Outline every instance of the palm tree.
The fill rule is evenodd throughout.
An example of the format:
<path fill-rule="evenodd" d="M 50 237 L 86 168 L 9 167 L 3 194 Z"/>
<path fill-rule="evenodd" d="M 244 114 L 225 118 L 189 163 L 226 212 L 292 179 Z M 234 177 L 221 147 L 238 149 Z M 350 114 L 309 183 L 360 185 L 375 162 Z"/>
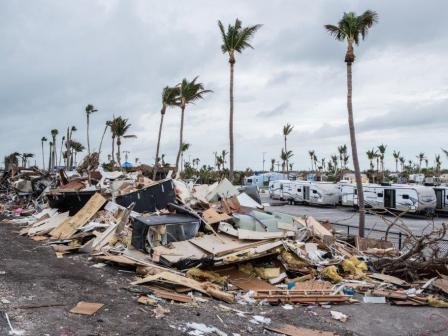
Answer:
<path fill-rule="evenodd" d="M 271 160 L 271 167 L 270 171 L 273 172 L 275 169 L 275 161 L 276 161 L 273 157 Z"/>
<path fill-rule="evenodd" d="M 26 168 L 27 167 L 27 163 L 28 159 L 34 157 L 34 154 L 30 153 L 22 153 L 21 155 L 19 153 L 19 155 L 22 159 L 22 167 Z"/>
<path fill-rule="evenodd" d="M 367 156 L 370 162 L 370 167 L 372 171 L 374 168 L 373 160 L 376 158 L 376 153 L 374 149 L 370 150 L 369 149 L 366 153 Z"/>
<path fill-rule="evenodd" d="M 313 150 L 309 150 L 308 153 L 310 158 L 311 164 L 311 171 L 315 170 L 314 169 L 314 163 L 315 151 Z"/>
<path fill-rule="evenodd" d="M 91 153 L 90 150 L 90 144 L 89 133 L 90 115 L 98 111 L 93 105 L 89 104 L 88 104 L 85 109 L 87 120 L 87 143 L 88 153 L 89 157 Z"/>
<path fill-rule="evenodd" d="M 325 25 L 326 30 L 339 41 L 347 41 L 347 49 L 345 59 L 347 70 L 347 97 L 348 119 L 350 134 L 353 161 L 357 186 L 358 204 L 360 214 L 359 219 L 359 236 L 364 237 L 365 223 L 365 214 L 364 197 L 361 178 L 361 174 L 358 157 L 353 116 L 352 97 L 352 64 L 355 60 L 354 48 L 354 44 L 359 45 L 360 38 L 365 39 L 369 29 L 378 21 L 378 16 L 376 12 L 368 10 L 358 17 L 354 12 L 344 13 L 343 17 L 338 23 L 338 25 Z"/>
<path fill-rule="evenodd" d="M 65 136 L 62 136 L 62 138 L 60 150 L 59 165 L 59 166 L 61 165 L 61 161 L 63 156 L 63 147 L 65 139 L 66 139 Z"/>
<path fill-rule="evenodd" d="M 222 165 L 223 165 L 223 169 L 225 169 L 225 163 L 227 163 L 226 158 L 226 156 L 230 153 L 224 149 L 223 151 L 222 149 L 221 156 L 223 160 Z"/>
<path fill-rule="evenodd" d="M 170 87 L 166 86 L 162 92 L 162 101 L 161 116 L 159 128 L 157 144 L 156 151 L 155 162 L 153 172 L 153 180 L 156 180 L 157 169 L 160 160 L 159 153 L 161 138 L 163 123 L 165 114 L 168 107 L 176 105 L 176 101 L 179 94 L 179 87 Z"/>
<path fill-rule="evenodd" d="M 343 159 L 344 165 L 344 169 L 347 169 L 347 164 L 350 157 L 348 154 L 344 154 Z"/>
<path fill-rule="evenodd" d="M 180 132 L 179 147 L 176 159 L 176 164 L 175 169 L 177 172 L 183 143 L 183 137 L 184 121 L 185 109 L 187 105 L 204 98 L 204 94 L 211 92 L 211 90 L 205 90 L 203 83 L 196 83 L 197 77 L 196 77 L 191 81 L 186 80 L 188 79 L 183 79 L 181 83 L 178 85 L 179 93 L 178 98 L 176 103 L 181 109 L 181 119 Z"/>
<path fill-rule="evenodd" d="M 51 163 L 51 169 L 54 170 L 56 163 L 56 137 L 58 134 L 58 130 L 56 129 L 52 129 L 51 131 L 52 141 L 52 146 Z"/>
<path fill-rule="evenodd" d="M 428 169 L 428 165 L 429 161 L 427 158 L 424 159 L 425 163 L 425 168 Z"/>
<path fill-rule="evenodd" d="M 283 125 L 283 129 L 284 145 L 284 149 L 286 153 L 287 151 L 287 137 L 293 130 L 293 126 L 288 123 L 284 126 Z M 287 172 L 288 170 L 289 163 L 287 162 L 286 162 Z"/>
<path fill-rule="evenodd" d="M 440 174 L 441 164 L 441 157 L 438 153 L 435 157 L 436 172 L 438 176 Z"/>
<path fill-rule="evenodd" d="M 46 137 L 42 137 L 41 139 L 42 153 L 42 158 L 43 170 L 45 170 L 45 166 L 44 151 L 44 142 L 48 141 L 47 140 L 47 138 Z"/>
<path fill-rule="evenodd" d="M 448 157 L 448 151 L 442 148 L 442 150 L 447 157 Z"/>
<path fill-rule="evenodd" d="M 404 157 L 400 157 L 399 159 L 401 166 L 401 170 L 403 173 L 405 163 L 405 159 Z"/>
<path fill-rule="evenodd" d="M 190 144 L 188 143 L 183 143 L 181 147 L 181 171 L 183 170 L 184 162 L 184 153 L 190 148 Z"/>
<path fill-rule="evenodd" d="M 340 163 L 340 168 L 343 169 L 343 162 L 344 154 L 348 153 L 347 152 L 347 147 L 344 143 L 344 145 L 338 146 L 339 159 Z"/>
<path fill-rule="evenodd" d="M 419 171 L 421 171 L 422 162 L 425 158 L 425 154 L 422 152 L 418 154 L 417 158 L 419 161 Z"/>
<path fill-rule="evenodd" d="M 282 160 L 282 164 L 283 172 L 285 172 L 286 163 L 290 160 L 289 159 L 293 157 L 293 155 L 292 151 L 288 151 L 286 152 L 283 148 L 281 152 L 280 159 Z"/>
<path fill-rule="evenodd" d="M 233 132 L 234 116 L 234 67 L 236 62 L 235 53 L 240 53 L 247 48 L 253 48 L 250 42 L 256 32 L 261 26 L 259 24 L 243 28 L 241 20 L 236 19 L 234 25 L 228 25 L 227 31 L 221 21 L 218 21 L 218 25 L 222 36 L 222 41 L 223 43 L 221 47 L 223 53 L 227 53 L 229 58 L 228 59 L 230 66 L 230 83 L 229 98 L 230 104 L 229 127 L 230 151 L 230 160 L 229 179 L 233 182 L 234 162 L 234 136 Z"/>
<path fill-rule="evenodd" d="M 72 140 L 70 145 L 74 152 L 74 163 L 76 166 L 77 162 L 77 153 L 79 153 L 85 150 L 85 146 L 84 146 L 80 143 L 76 141 Z"/>
<path fill-rule="evenodd" d="M 387 146 L 382 144 L 378 146 L 379 156 L 381 164 L 381 169 L 383 176 L 384 174 L 384 164 L 385 152 L 387 148 Z"/>
<path fill-rule="evenodd" d="M 334 171 L 336 174 L 338 167 L 338 156 L 336 155 L 332 155 L 331 158 L 332 163 L 333 161 Z"/>
<path fill-rule="evenodd" d="M 393 156 L 395 161 L 396 167 L 396 172 L 398 172 L 398 164 L 400 156 L 400 151 L 395 151 L 394 149 Z"/>
<path fill-rule="evenodd" d="M 74 126 L 72 126 L 68 132 L 66 144 L 66 160 L 68 169 L 71 170 L 71 168 L 73 165 L 73 159 L 71 154 L 72 150 L 71 146 L 70 148 L 73 132 L 77 131 L 77 128 Z"/>
<path fill-rule="evenodd" d="M 111 130 L 114 138 L 116 138 L 117 148 L 117 154 L 116 154 L 119 167 L 121 168 L 121 138 L 136 138 L 136 136 L 134 135 L 128 135 L 127 133 L 129 129 L 132 125 L 128 123 L 128 119 L 125 119 L 120 116 L 118 117 L 113 119 L 111 126 Z"/>

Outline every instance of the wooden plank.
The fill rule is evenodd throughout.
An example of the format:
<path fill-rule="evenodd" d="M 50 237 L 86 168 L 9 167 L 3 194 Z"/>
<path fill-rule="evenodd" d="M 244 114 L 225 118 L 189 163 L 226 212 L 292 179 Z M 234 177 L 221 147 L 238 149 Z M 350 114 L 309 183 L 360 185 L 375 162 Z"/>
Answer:
<path fill-rule="evenodd" d="M 305 291 L 283 290 L 274 290 L 270 291 L 257 291 L 254 298 L 258 300 L 265 300 L 269 302 L 276 302 L 299 303 L 308 303 L 331 302 L 344 302 L 347 300 L 347 296 L 337 295 L 330 295 L 325 291 L 321 291 L 309 292 Z"/>
<path fill-rule="evenodd" d="M 279 327 L 275 327 L 265 326 L 265 329 L 277 333 L 289 336 L 337 336 L 337 334 L 333 332 L 310 329 L 301 327 L 297 327 L 292 325 L 284 325 Z"/>
<path fill-rule="evenodd" d="M 174 301 L 186 303 L 190 303 L 193 302 L 193 298 L 187 295 L 181 294 L 171 291 L 155 288 L 151 289 L 155 295 L 161 298 Z"/>
<path fill-rule="evenodd" d="M 296 282 L 294 287 L 291 289 L 294 291 L 327 291 L 332 292 L 332 285 L 331 283 L 327 281 L 313 280 L 308 280 L 310 281 L 300 282 Z"/>
<path fill-rule="evenodd" d="M 161 257 L 166 260 L 172 264 L 184 259 L 200 260 L 208 255 L 208 254 L 198 247 L 188 241 L 172 242 L 169 248 L 165 246 L 158 246 L 153 249 L 153 261 L 158 262 Z"/>
<path fill-rule="evenodd" d="M 106 201 L 106 199 L 100 194 L 96 192 L 89 200 L 80 211 L 79 211 L 72 217 L 67 219 L 60 225 L 51 231 L 50 234 L 53 238 L 60 239 L 67 239 L 71 237 L 78 229 L 84 225 L 99 211 Z"/>
<path fill-rule="evenodd" d="M 221 214 L 217 212 L 217 211 L 211 208 L 209 209 L 208 209 L 202 213 L 202 217 L 209 225 L 214 224 L 231 219 L 232 217 L 226 214 Z"/>
<path fill-rule="evenodd" d="M 69 212 L 64 212 L 66 213 L 61 213 L 56 215 L 52 217 L 47 221 L 46 222 L 39 225 L 34 225 L 29 229 L 28 234 L 29 236 L 46 234 L 57 227 L 69 217 Z"/>
<path fill-rule="evenodd" d="M 257 246 L 263 243 L 263 241 L 249 243 L 240 241 L 239 239 L 222 234 L 217 234 L 217 236 L 213 235 L 206 235 L 201 237 L 197 237 L 189 240 L 190 242 L 213 255 L 218 256 L 224 255 L 248 248 Z"/>
<path fill-rule="evenodd" d="M 94 259 L 102 261 L 107 261 L 112 262 L 123 265 L 130 266 L 145 266 L 145 264 L 144 263 L 140 263 L 137 261 L 132 260 L 125 256 L 121 255 L 103 255 L 99 256 L 95 256 Z"/>
<path fill-rule="evenodd" d="M 447 294 L 448 294 L 448 280 L 446 279 L 438 279 L 433 282 L 433 286 L 441 290 Z"/>
<path fill-rule="evenodd" d="M 368 277 L 385 282 L 393 284 L 400 286 L 407 287 L 410 285 L 405 281 L 396 277 L 380 273 L 371 273 L 373 274 L 368 274 Z"/>
<path fill-rule="evenodd" d="M 69 311 L 72 313 L 84 315 L 89 315 L 89 316 L 93 315 L 100 309 L 104 306 L 104 304 L 98 303 L 94 303 L 81 301 L 73 308 Z"/>
<path fill-rule="evenodd" d="M 314 234 L 322 238 L 325 236 L 333 236 L 333 234 L 315 219 L 311 216 L 309 216 L 305 219 L 301 218 L 295 218 L 296 221 L 304 226 L 309 228 L 312 232 Z"/>

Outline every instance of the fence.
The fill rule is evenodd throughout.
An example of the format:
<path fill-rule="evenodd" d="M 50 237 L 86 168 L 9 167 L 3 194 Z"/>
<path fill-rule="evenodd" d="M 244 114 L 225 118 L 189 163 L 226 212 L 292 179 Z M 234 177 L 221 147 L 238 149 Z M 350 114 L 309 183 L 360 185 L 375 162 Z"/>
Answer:
<path fill-rule="evenodd" d="M 389 231 L 388 234 L 387 240 L 393 243 L 395 247 L 400 250 L 406 247 L 406 244 L 408 240 L 408 236 L 406 233 L 393 231 Z M 333 226 L 338 233 L 347 237 L 352 236 L 358 235 L 358 227 L 353 225 L 336 223 L 332 223 Z M 365 228 L 365 238 L 381 239 L 385 239 L 386 230 L 375 229 L 371 229 Z M 439 243 L 440 254 L 448 254 L 448 239 L 442 239 Z"/>

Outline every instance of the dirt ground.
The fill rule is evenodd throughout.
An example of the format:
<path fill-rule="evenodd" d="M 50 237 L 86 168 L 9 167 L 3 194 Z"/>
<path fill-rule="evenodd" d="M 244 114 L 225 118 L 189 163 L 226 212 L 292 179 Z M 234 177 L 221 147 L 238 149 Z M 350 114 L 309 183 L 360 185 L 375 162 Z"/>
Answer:
<path fill-rule="evenodd" d="M 394 307 L 387 304 L 365 304 L 333 306 L 329 309 L 317 307 L 302 307 L 296 306 L 290 311 L 281 306 L 268 306 L 230 305 L 248 313 L 243 316 L 222 310 L 219 305 L 223 303 L 211 299 L 205 303 L 199 303 L 199 306 L 165 303 L 160 304 L 171 311 L 165 318 L 155 319 L 152 307 L 139 305 L 136 301 L 137 294 L 129 291 L 129 282 L 134 278 L 134 274 L 113 266 L 98 268 L 92 267 L 95 263 L 83 255 L 67 255 L 62 259 L 57 259 L 51 248 L 43 246 L 43 244 L 17 235 L 18 226 L 0 223 L 0 336 L 9 335 L 9 329 L 4 313 L 7 313 L 14 328 L 25 335 L 39 336 L 43 335 L 56 336 L 163 335 L 185 335 L 192 330 L 186 327 L 186 323 L 203 323 L 210 327 L 215 327 L 229 335 L 275 335 L 264 329 L 263 324 L 255 324 L 250 321 L 254 315 L 260 315 L 272 319 L 271 325 L 288 324 L 322 330 L 334 331 L 342 335 L 446 335 L 448 316 L 448 311 L 434 308 L 424 308 Z M 75 315 L 68 311 L 80 301 L 98 302 L 106 305 L 94 316 Z M 330 316 L 330 310 L 336 310 L 351 315 L 349 321 L 345 323 L 332 320 Z M 26 304 L 59 304 L 62 306 L 26 309 L 19 307 Z"/>

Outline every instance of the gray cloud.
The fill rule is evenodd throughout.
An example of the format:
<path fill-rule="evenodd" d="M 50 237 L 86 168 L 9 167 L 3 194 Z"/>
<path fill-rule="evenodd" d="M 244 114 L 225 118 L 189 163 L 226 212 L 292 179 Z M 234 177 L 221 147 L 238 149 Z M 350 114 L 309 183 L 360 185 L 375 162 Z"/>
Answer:
<path fill-rule="evenodd" d="M 128 118 L 138 139 L 126 141 L 123 146 L 143 162 L 153 160 L 160 110 L 160 94 L 163 87 L 198 75 L 206 87 L 215 91 L 204 100 L 188 108 L 185 123 L 185 140 L 191 144 L 191 155 L 199 157 L 203 163 L 213 162 L 213 152 L 228 147 L 229 71 L 227 56 L 222 54 L 220 36 L 216 25 L 218 18 L 227 23 L 238 17 L 246 24 L 263 23 L 252 44 L 255 48 L 238 55 L 235 71 L 235 140 L 237 168 L 260 168 L 262 152 L 271 157 L 278 157 L 282 145 L 281 128 L 287 121 L 296 127 L 290 138 L 290 145 L 295 154 L 295 167 L 308 167 L 307 150 L 313 148 L 323 156 L 329 156 L 341 142 L 349 143 L 346 125 L 344 44 L 333 40 L 323 29 L 324 24 L 337 22 L 344 11 L 354 10 L 359 13 L 368 8 L 377 10 L 381 19 L 366 40 L 356 49 L 357 59 L 354 69 L 354 101 L 361 152 L 379 142 L 389 142 L 412 158 L 417 151 L 437 152 L 444 139 L 440 129 L 446 126 L 447 65 L 446 61 L 448 21 L 444 19 L 448 3 L 442 2 L 409 3 L 405 0 L 389 1 L 311 1 L 286 0 L 268 1 L 242 0 L 230 5 L 224 1 L 191 0 L 180 4 L 176 1 L 74 0 L 38 0 L 29 2 L 6 1 L 0 2 L 0 90 L 1 144 L 0 157 L 13 151 L 34 152 L 40 162 L 40 138 L 56 128 L 61 131 L 71 124 L 78 127 L 76 138 L 85 144 L 86 138 L 84 107 L 90 102 L 100 110 L 92 116 L 91 137 L 94 148 L 98 145 L 105 121 L 118 114 Z M 169 160 L 174 161 L 178 139 L 179 109 L 171 109 L 167 112 L 161 148 Z M 105 141 L 105 156 L 110 150 L 110 136 Z M 441 139 L 424 140 L 428 133 Z"/>

